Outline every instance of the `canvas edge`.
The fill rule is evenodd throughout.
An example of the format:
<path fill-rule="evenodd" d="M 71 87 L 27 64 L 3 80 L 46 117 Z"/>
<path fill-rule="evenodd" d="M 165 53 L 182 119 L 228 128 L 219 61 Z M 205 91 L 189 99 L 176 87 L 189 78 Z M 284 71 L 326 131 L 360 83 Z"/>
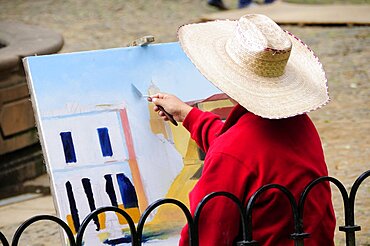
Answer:
<path fill-rule="evenodd" d="M 180 45 L 178 41 L 173 41 L 175 42 L 156 43 L 152 43 L 144 46 L 130 46 L 110 47 L 98 49 L 88 50 L 81 50 L 71 51 L 63 53 L 55 53 L 51 54 L 37 55 L 37 57 L 44 57 L 61 56 L 78 54 L 82 54 L 100 52 L 109 51 L 113 50 L 128 49 L 145 48 L 144 49 L 148 47 L 154 47 L 152 46 L 159 47 L 165 45 L 174 45 L 178 44 L 180 48 Z M 22 59 L 25 60 L 31 57 L 26 57 Z M 24 65 L 24 60 L 23 63 Z"/>
<path fill-rule="evenodd" d="M 22 61 L 25 73 L 31 101 L 37 129 L 37 134 L 41 145 L 43 156 L 44 163 L 46 167 L 47 173 L 49 178 L 50 188 L 54 206 L 55 211 L 58 218 L 62 218 L 61 217 L 59 213 L 60 209 L 57 202 L 56 198 L 56 194 L 54 184 L 55 184 L 53 176 L 50 170 L 50 165 L 47 156 L 46 144 L 44 138 L 42 134 L 41 127 L 42 129 L 41 122 L 40 113 L 37 104 L 36 96 L 33 84 L 29 61 L 30 57 L 26 57 L 21 59 Z M 59 233 L 62 242 L 64 246 L 68 245 L 65 234 L 62 228 L 59 226 Z M 62 217 L 63 222 L 65 220 Z"/>

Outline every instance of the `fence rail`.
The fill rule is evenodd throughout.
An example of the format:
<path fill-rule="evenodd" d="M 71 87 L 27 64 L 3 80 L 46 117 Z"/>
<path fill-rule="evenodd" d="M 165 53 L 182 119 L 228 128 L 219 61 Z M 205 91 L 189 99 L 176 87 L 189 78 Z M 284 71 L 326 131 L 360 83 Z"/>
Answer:
<path fill-rule="evenodd" d="M 248 202 L 245 209 L 242 201 L 232 194 L 227 192 L 214 192 L 208 195 L 199 203 L 193 218 L 187 207 L 181 202 L 175 199 L 168 198 L 157 200 L 148 207 L 141 216 L 136 228 L 134 221 L 125 211 L 113 206 L 101 207 L 92 212 L 85 218 L 80 227 L 75 238 L 70 228 L 64 221 L 57 217 L 49 215 L 40 215 L 32 217 L 19 226 L 12 239 L 11 246 L 17 246 L 20 238 L 25 229 L 37 221 L 48 220 L 59 224 L 65 232 L 71 246 L 82 246 L 84 233 L 90 221 L 94 219 L 97 215 L 108 211 L 112 211 L 121 214 L 127 221 L 131 235 L 131 246 L 142 246 L 142 238 L 144 226 L 147 218 L 152 211 L 162 205 L 167 204 L 173 204 L 180 208 L 186 217 L 189 227 L 189 246 L 199 246 L 199 239 L 198 223 L 203 208 L 208 202 L 216 197 L 225 197 L 229 199 L 238 206 L 241 218 L 242 234 L 242 240 L 237 242 L 237 246 L 251 246 L 259 245 L 257 241 L 253 239 L 252 216 L 253 207 L 258 197 L 263 193 L 272 189 L 276 189 L 283 193 L 289 200 L 293 214 L 294 224 L 294 231 L 291 236 L 295 246 L 304 246 L 304 239 L 309 237 L 309 233 L 304 232 L 303 225 L 304 219 L 303 214 L 305 201 L 313 187 L 323 182 L 330 182 L 338 188 L 341 194 L 344 206 L 344 214 L 345 226 L 339 226 L 339 230 L 345 233 L 346 242 L 346 246 L 356 246 L 355 233 L 361 230 L 361 227 L 355 224 L 355 217 L 354 212 L 356 195 L 359 188 L 363 181 L 370 176 L 370 169 L 359 176 L 353 184 L 349 194 L 344 186 L 338 179 L 331 177 L 321 177 L 314 180 L 305 187 L 297 204 L 292 193 L 286 187 L 276 184 L 269 184 L 262 187 L 254 193 Z M 9 243 L 3 233 L 0 232 L 0 241 L 3 246 L 9 246 Z"/>

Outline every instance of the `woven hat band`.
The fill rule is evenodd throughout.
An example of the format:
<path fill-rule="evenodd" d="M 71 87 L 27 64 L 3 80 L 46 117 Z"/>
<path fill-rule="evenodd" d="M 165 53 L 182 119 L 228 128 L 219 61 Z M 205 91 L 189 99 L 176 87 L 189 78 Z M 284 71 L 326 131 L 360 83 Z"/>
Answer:
<path fill-rule="evenodd" d="M 257 52 L 253 52 L 249 50 L 244 48 L 236 38 L 230 38 L 226 43 L 225 49 L 230 58 L 237 64 L 241 67 L 245 68 L 259 76 L 266 77 L 278 77 L 284 74 L 285 68 L 289 58 L 290 50 L 286 52 L 281 52 L 279 53 L 272 50 L 265 49 L 261 51 Z"/>

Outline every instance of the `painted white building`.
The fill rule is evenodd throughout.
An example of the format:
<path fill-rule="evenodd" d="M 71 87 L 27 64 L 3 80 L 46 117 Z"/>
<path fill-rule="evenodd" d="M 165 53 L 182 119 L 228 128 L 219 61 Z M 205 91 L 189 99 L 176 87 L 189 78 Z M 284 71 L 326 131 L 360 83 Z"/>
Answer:
<path fill-rule="evenodd" d="M 127 110 L 121 105 L 111 105 L 84 107 L 74 105 L 57 112 L 51 112 L 42 118 L 41 123 L 43 129 L 41 138 L 44 149 L 47 153 L 45 157 L 49 173 L 51 176 L 58 209 L 61 218 L 65 218 L 71 214 L 71 197 L 67 193 L 67 182 L 72 188 L 80 223 L 91 210 L 91 205 L 88 200 L 86 190 L 81 181 L 88 179 L 91 185 L 95 207 L 108 206 L 113 205 L 107 190 L 107 181 L 105 177 L 110 175 L 118 204 L 123 204 L 124 197 L 120 195 L 120 187 L 116 178 L 118 174 L 124 174 L 131 182 L 137 191 L 141 213 L 146 209 L 142 204 L 149 204 L 165 196 L 172 183 L 183 167 L 182 157 L 175 148 L 171 140 L 167 140 L 161 135 L 154 135 L 150 128 L 149 120 L 144 121 Z M 107 223 L 116 223 L 115 214 L 107 216 Z M 92 222 L 87 230 L 94 234 L 95 228 Z M 137 169 L 133 168 L 133 162 Z"/>

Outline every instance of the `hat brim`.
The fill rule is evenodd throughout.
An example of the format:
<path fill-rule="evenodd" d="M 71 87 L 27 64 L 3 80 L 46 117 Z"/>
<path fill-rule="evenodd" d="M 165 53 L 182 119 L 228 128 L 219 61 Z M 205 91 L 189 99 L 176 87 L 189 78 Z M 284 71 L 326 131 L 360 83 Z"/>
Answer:
<path fill-rule="evenodd" d="M 200 72 L 211 82 L 217 87 L 244 107 L 251 112 L 262 117 L 272 119 L 286 118 L 305 113 L 319 108 L 328 103 L 329 99 L 327 87 L 327 80 L 322 65 L 312 51 L 300 40 L 288 32 L 288 35 L 292 42 L 292 50 L 283 75 L 278 77 L 266 77 L 258 76 L 247 68 L 239 65 L 232 60 L 227 53 L 225 47 L 226 43 L 234 34 L 237 21 L 225 20 L 219 20 L 210 22 L 185 25 L 180 27 L 178 33 L 179 40 L 183 49 L 187 55 Z"/>

